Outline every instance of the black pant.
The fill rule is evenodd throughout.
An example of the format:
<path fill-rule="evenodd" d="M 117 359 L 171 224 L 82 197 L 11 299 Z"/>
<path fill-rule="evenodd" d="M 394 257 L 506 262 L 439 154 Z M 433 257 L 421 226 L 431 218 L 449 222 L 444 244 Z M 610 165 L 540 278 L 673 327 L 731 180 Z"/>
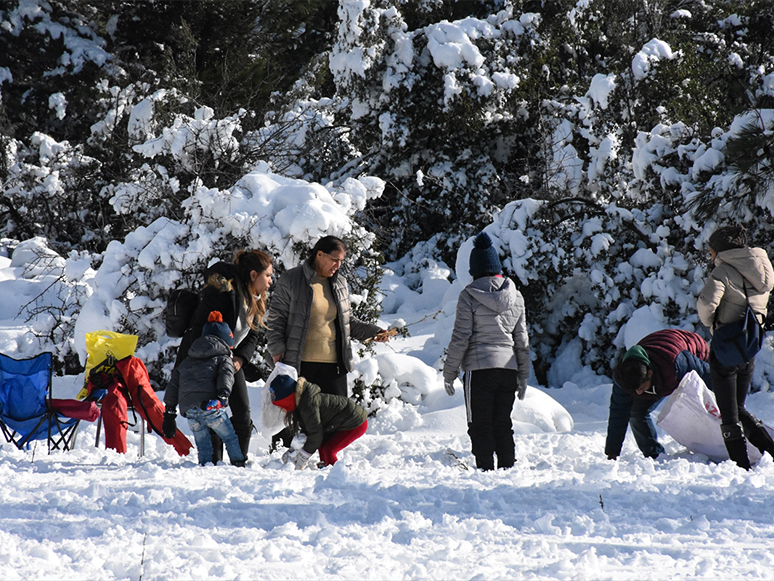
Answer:
<path fill-rule="evenodd" d="M 499 469 L 512 467 L 515 461 L 515 447 L 513 437 L 511 414 L 515 400 L 518 374 L 516 370 L 509 369 L 493 368 L 464 373 L 464 388 L 468 425 L 468 431 L 477 467 L 484 470 L 494 470 L 494 454 L 496 454 Z"/>
<path fill-rule="evenodd" d="M 737 424 L 743 416 L 748 415 L 744 406 L 751 382 L 754 369 L 754 358 L 750 361 L 741 365 L 729 367 L 725 367 L 719 363 L 712 351 L 709 359 L 712 386 L 721 416 L 722 424 Z"/>
<path fill-rule="evenodd" d="M 299 375 L 303 377 L 307 380 L 318 385 L 323 393 L 348 397 L 347 380 L 347 373 L 345 368 L 339 364 L 331 363 L 303 362 L 303 360 L 300 365 Z"/>
<path fill-rule="evenodd" d="M 249 396 L 243 369 L 241 369 L 234 375 L 234 384 L 228 401 L 231 412 L 231 421 L 238 438 L 244 456 L 247 458 L 248 449 L 253 427 L 251 415 Z M 213 446 L 213 462 L 216 463 L 222 460 L 223 456 L 223 444 L 221 438 L 210 429 L 211 438 Z"/>

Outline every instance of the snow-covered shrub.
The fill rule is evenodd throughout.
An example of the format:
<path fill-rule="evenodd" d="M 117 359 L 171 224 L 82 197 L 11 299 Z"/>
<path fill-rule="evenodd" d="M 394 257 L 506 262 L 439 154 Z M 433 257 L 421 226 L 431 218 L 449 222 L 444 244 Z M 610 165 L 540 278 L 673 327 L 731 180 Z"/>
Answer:
<path fill-rule="evenodd" d="M 33 133 L 29 148 L 14 139 L 6 143 L 5 154 L 7 172 L 0 191 L 0 234 L 22 240 L 38 236 L 46 237 L 51 243 L 65 251 L 71 248 L 88 249 L 99 248 L 109 233 L 100 231 L 99 224 L 103 214 L 101 210 L 101 202 L 96 183 L 101 164 L 97 159 L 85 155 L 83 146 L 57 141 L 43 133 Z"/>
<path fill-rule="evenodd" d="M 18 297 L 5 297 L 5 301 L 19 300 L 19 320 L 23 320 L 28 329 L 18 340 L 13 352 L 25 354 L 48 350 L 53 352 L 55 371 L 60 374 L 77 373 L 80 366 L 73 342 L 73 330 L 78 313 L 92 292 L 89 282 L 94 275 L 88 254 L 71 251 L 66 259 L 50 248 L 43 237 L 34 237 L 21 242 L 5 240 L 11 249 L 10 267 L 18 269 L 20 280 L 28 281 L 31 289 L 44 289 L 24 296 L 20 301 Z"/>
<path fill-rule="evenodd" d="M 512 7 L 494 11 L 483 19 L 471 17 L 452 22 L 443 20 L 439 15 L 456 9 L 417 1 L 405 3 L 344 1 L 340 4 L 338 38 L 328 57 L 337 95 L 325 105 L 334 115 L 338 126 L 347 126 L 347 141 L 353 148 L 350 161 L 330 177 L 352 174 L 354 168 L 389 180 L 384 196 L 369 208 L 368 218 L 379 238 L 385 242 L 384 252 L 394 259 L 432 231 L 444 230 L 444 235 L 454 238 L 491 218 L 491 213 L 521 182 L 504 183 L 502 172 L 510 152 L 512 161 L 532 147 L 529 141 L 513 138 L 523 128 L 530 127 L 518 94 L 520 68 L 527 62 L 519 57 L 520 45 L 529 45 L 537 17 L 515 15 Z M 491 8 L 483 5 L 479 13 L 486 14 Z"/>
<path fill-rule="evenodd" d="M 774 109 L 761 109 L 750 111 L 735 118 L 728 131 L 722 133 L 719 129 L 713 134 L 714 139 L 698 151 L 691 170 L 693 186 L 687 196 L 689 205 L 698 219 L 714 218 L 719 221 L 725 219 L 738 220 L 754 228 L 759 219 L 759 208 L 771 216 L 774 211 L 774 147 Z"/>
<path fill-rule="evenodd" d="M 309 181 L 341 181 L 349 177 L 355 177 L 363 172 L 363 161 L 359 152 L 351 143 L 349 126 L 339 124 L 337 119 L 343 107 L 341 100 L 328 98 L 316 100 L 303 95 L 305 84 L 300 83 L 297 97 L 295 93 L 288 111 L 272 111 L 266 114 L 266 126 L 246 134 L 243 147 L 262 152 L 261 159 L 269 163 L 273 171 L 287 176 L 300 178 Z"/>

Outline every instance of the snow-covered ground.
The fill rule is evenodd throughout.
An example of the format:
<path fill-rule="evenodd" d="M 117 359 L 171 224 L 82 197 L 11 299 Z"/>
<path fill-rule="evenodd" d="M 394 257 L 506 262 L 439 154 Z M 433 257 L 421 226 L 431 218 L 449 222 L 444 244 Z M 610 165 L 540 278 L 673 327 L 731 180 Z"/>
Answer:
<path fill-rule="evenodd" d="M 42 442 L 23 452 L 0 444 L 0 579 L 460 579 L 525 578 L 599 579 L 774 578 L 772 499 L 774 495 L 774 465 L 768 455 L 748 474 L 729 462 L 711 463 L 662 435 L 668 453 L 654 462 L 641 456 L 629 435 L 621 459 L 612 463 L 603 454 L 610 380 L 568 363 L 564 375 L 573 379 L 558 390 L 532 385 L 513 411 L 518 462 L 512 470 L 483 473 L 472 468 L 461 390 L 449 398 L 433 365 L 444 349 L 435 336 L 448 322 L 428 318 L 410 327 L 411 335 L 376 347 L 381 376 L 426 382 L 416 405 L 395 399 L 370 422 L 367 434 L 341 453 L 341 461 L 329 469 L 296 471 L 268 453 L 268 438 L 258 433 L 251 444 L 252 463 L 244 470 L 226 465 L 198 467 L 194 458 L 181 458 L 155 434 L 146 436 L 146 455 L 138 457 L 139 435 L 130 431 L 126 456 L 94 446 L 96 425 L 82 423 L 75 451 L 48 454 Z M 19 303 L 33 291 L 8 260 L 0 258 L 0 294 L 0 343 L 5 353 L 27 349 L 25 323 L 17 317 Z M 769 391 L 751 395 L 748 407 L 761 418 L 774 420 L 774 398 Z M 73 397 L 80 388 L 82 377 L 55 377 L 54 396 Z M 251 385 L 253 415 L 260 427 L 261 382 Z M 410 313 L 405 305 L 400 314 L 404 322 L 420 321 L 430 310 Z M 190 434 L 184 419 L 179 428 Z"/>

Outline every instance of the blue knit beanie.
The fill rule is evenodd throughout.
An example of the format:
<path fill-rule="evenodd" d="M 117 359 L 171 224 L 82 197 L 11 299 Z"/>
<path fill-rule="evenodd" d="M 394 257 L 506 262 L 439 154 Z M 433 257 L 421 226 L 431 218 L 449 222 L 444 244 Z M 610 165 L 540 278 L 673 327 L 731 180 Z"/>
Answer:
<path fill-rule="evenodd" d="M 278 374 L 270 384 L 272 401 L 280 401 L 294 393 L 295 395 L 296 381 L 291 376 L 284 374 Z"/>
<path fill-rule="evenodd" d="M 479 278 L 486 275 L 493 275 L 498 274 L 502 271 L 502 266 L 497 252 L 493 246 L 490 238 L 486 233 L 482 232 L 476 236 L 474 243 L 474 247 L 471 252 L 469 262 L 469 273 L 475 279 Z"/>
<path fill-rule="evenodd" d="M 219 311 L 211 311 L 208 317 L 208 321 L 204 326 L 202 332 L 202 336 L 209 335 L 213 335 L 223 340 L 231 349 L 234 345 L 234 337 L 229 325 L 223 322 L 222 315 Z"/>

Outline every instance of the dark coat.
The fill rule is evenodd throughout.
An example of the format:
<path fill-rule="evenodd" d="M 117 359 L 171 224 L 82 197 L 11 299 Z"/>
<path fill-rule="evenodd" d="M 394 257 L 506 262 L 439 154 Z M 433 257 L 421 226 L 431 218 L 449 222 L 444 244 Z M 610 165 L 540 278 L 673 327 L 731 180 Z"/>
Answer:
<path fill-rule="evenodd" d="M 203 328 L 211 311 L 220 311 L 224 322 L 228 324 L 235 336 L 236 325 L 240 315 L 244 316 L 246 307 L 242 295 L 242 286 L 239 280 L 237 267 L 231 263 L 219 262 L 208 268 L 205 274 L 207 282 L 201 293 L 201 300 L 192 318 L 191 326 L 185 334 L 178 349 L 175 364 L 176 369 L 187 356 L 192 343 L 201 336 Z M 234 357 L 241 357 L 246 363 L 251 361 L 259 340 L 259 334 L 254 330 L 250 328 L 245 337 L 236 344 L 232 352 Z"/>
<path fill-rule="evenodd" d="M 353 430 L 363 424 L 367 419 L 367 412 L 360 406 L 348 398 L 343 396 L 322 393 L 318 385 L 299 377 L 296 388 L 296 416 L 300 430 L 306 434 L 307 440 L 303 447 L 306 452 L 312 454 L 320 447 L 325 437 L 339 431 Z"/>
<path fill-rule="evenodd" d="M 181 415 L 185 415 L 190 408 L 199 408 L 202 402 L 217 398 L 228 399 L 234 384 L 235 369 L 230 349 L 223 340 L 212 335 L 205 335 L 194 341 L 185 360 L 173 370 L 171 379 L 165 391 L 164 401 L 167 409 L 173 409 L 179 404 Z"/>
<path fill-rule="evenodd" d="M 651 362 L 652 378 L 655 394 L 631 395 L 619 387 L 619 365 L 613 371 L 614 387 L 611 395 L 605 452 L 608 457 L 617 457 L 620 453 L 630 421 L 637 424 L 631 426 L 637 436 L 638 445 L 646 456 L 652 457 L 664 450 L 657 441 L 655 429 L 650 421 L 649 414 L 660 400 L 674 392 L 684 376 L 692 370 L 697 372 L 707 385 L 711 386 L 709 371 L 709 346 L 703 338 L 695 333 L 674 329 L 665 329 L 647 335 L 637 344 L 644 348 Z"/>

